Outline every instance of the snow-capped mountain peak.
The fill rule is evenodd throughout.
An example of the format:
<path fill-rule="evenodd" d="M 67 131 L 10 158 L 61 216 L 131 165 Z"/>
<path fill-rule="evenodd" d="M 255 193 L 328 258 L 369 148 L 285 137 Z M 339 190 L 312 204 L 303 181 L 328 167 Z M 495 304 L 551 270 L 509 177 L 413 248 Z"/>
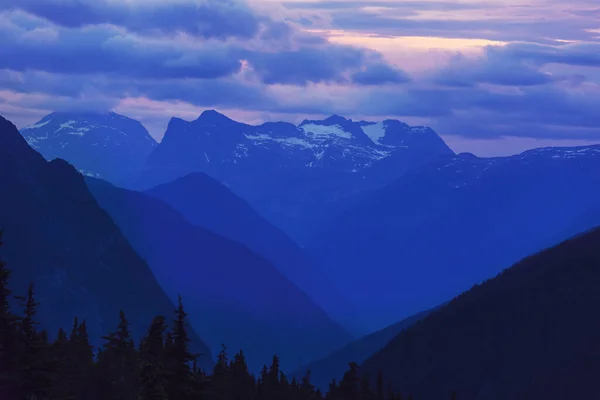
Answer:
<path fill-rule="evenodd" d="M 125 175 L 130 175 L 139 169 L 152 150 L 157 144 L 144 127 L 137 121 L 113 112 L 55 112 L 46 116 L 36 123 L 21 129 L 21 133 L 31 147 L 37 150 L 47 159 L 62 158 L 74 165 L 84 174 L 111 180 L 115 182 L 123 181 Z"/>

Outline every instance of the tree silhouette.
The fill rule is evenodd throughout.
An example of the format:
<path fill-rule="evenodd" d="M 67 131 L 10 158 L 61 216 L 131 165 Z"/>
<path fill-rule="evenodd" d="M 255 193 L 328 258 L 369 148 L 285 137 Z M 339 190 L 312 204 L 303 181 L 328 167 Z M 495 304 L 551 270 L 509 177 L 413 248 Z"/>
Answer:
<path fill-rule="evenodd" d="M 75 317 L 69 334 L 60 328 L 53 343 L 49 343 L 47 332 L 40 328 L 36 316 L 38 304 L 35 298 L 34 287 L 31 283 L 26 296 L 17 298 L 23 311 L 21 316 L 13 316 L 9 307 L 10 291 L 8 286 L 10 274 L 4 263 L 0 262 L 0 362 L 0 397 L 4 400 L 7 388 L 15 392 L 14 400 L 269 400 L 370 400 L 381 399 L 370 390 L 368 379 L 358 380 L 358 365 L 351 363 L 339 385 L 334 380 L 325 396 L 310 383 L 310 371 L 299 382 L 294 378 L 291 383 L 280 368 L 280 359 L 274 355 L 270 367 L 264 366 L 257 380 L 249 371 L 244 354 L 241 350 L 229 361 L 226 347 L 222 346 L 211 376 L 197 368 L 196 355 L 190 354 L 186 315 L 180 298 L 170 331 L 163 316 L 155 317 L 137 350 L 131 336 L 130 326 L 124 313 L 119 312 L 119 323 L 115 331 L 105 336 L 103 346 L 95 355 L 89 340 L 86 322 Z M 378 378 L 378 392 L 381 396 L 382 381 Z"/>

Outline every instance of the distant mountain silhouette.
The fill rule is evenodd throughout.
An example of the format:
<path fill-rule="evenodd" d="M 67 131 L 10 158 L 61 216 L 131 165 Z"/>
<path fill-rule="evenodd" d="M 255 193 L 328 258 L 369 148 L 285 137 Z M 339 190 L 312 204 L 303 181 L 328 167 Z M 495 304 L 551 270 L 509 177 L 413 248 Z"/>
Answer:
<path fill-rule="evenodd" d="M 48 115 L 36 123 L 22 129 L 21 132 L 31 146 L 42 154 L 46 159 L 51 160 L 61 158 L 69 162 L 85 175 L 105 179 L 115 183 L 123 183 L 132 179 L 143 165 L 157 143 L 149 134 L 147 130 L 137 121 L 112 112 L 101 113 L 87 112 L 55 112 Z"/>
<path fill-rule="evenodd" d="M 450 156 L 454 154 L 437 134 L 430 129 L 422 127 L 411 127 L 398 121 L 389 120 L 378 123 L 353 121 L 336 115 L 320 121 L 304 121 L 298 126 L 288 123 L 266 123 L 259 126 L 252 126 L 234 121 L 214 111 L 205 111 L 197 120 L 190 122 L 175 118 L 171 119 L 161 144 L 151 153 L 143 174 L 133 187 L 146 189 L 178 178 L 193 172 L 203 172 L 225 184 L 252 205 L 258 212 L 284 231 L 300 245 L 305 245 L 323 221 L 339 211 L 337 205 L 339 201 L 381 187 L 399 177 L 408 170 L 443 156 Z"/>
<path fill-rule="evenodd" d="M 363 335 L 365 331 L 358 319 L 353 306 L 336 290 L 334 281 L 309 257 L 307 253 L 278 228 L 273 225 L 256 212 L 247 202 L 236 195 L 219 182 L 202 173 L 193 173 L 172 182 L 150 189 L 146 193 L 164 201 L 183 214 L 186 219 L 191 223 L 243 244 L 272 263 L 275 267 L 320 305 L 333 317 L 357 335 Z"/>
<path fill-rule="evenodd" d="M 405 395 L 411 393 L 415 399 L 431 400 L 449 398 L 451 392 L 456 390 L 457 398 L 466 400 L 537 399 L 589 399 L 597 397 L 600 371 L 600 320 L 597 316 L 597 306 L 600 302 L 600 230 L 596 229 L 521 261 L 495 278 L 474 287 L 394 338 L 388 345 L 365 362 L 361 370 L 373 377 L 379 369 L 393 382 L 393 386 Z"/>
<path fill-rule="evenodd" d="M 383 189 L 368 196 L 335 220 L 321 233 L 310 247 L 310 251 L 336 280 L 344 295 L 351 294 L 369 328 L 376 329 L 415 312 L 444 302 L 478 282 L 485 280 L 522 258 L 567 238 L 575 222 L 584 212 L 600 205 L 600 145 L 577 148 L 548 148 L 529 151 L 517 156 L 486 159 L 467 154 L 433 163 L 411 172 Z"/>
<path fill-rule="evenodd" d="M 48 162 L 29 146 L 13 124 L 0 116 L 0 228 L 4 230 L 2 255 L 13 273 L 11 284 L 14 294 L 25 295 L 29 284 L 33 281 L 37 297 L 41 304 L 38 317 L 43 326 L 53 336 L 60 326 L 68 331 L 72 326 L 74 315 L 85 320 L 94 345 L 99 346 L 101 336 L 113 331 L 119 322 L 119 310 L 124 310 L 130 323 L 134 337 L 138 340 L 145 334 L 154 315 L 161 314 L 170 321 L 174 318 L 175 307 L 162 290 L 149 268 L 133 249 L 105 211 L 101 209 L 88 190 L 83 177 L 65 161 L 58 159 Z M 193 349 L 207 355 L 198 361 L 207 368 L 212 365 L 210 350 L 192 331 Z"/>
<path fill-rule="evenodd" d="M 310 363 L 302 367 L 296 375 L 300 378 L 304 377 L 309 370 L 310 372 L 311 382 L 317 387 L 325 392 L 333 379 L 339 382 L 348 368 L 349 362 L 354 362 L 360 365 L 375 353 L 380 350 L 402 331 L 410 327 L 430 314 L 434 310 L 429 310 L 417 314 L 381 330 L 370 334 L 338 349 L 322 359 Z"/>
<path fill-rule="evenodd" d="M 339 345 L 353 340 L 351 335 L 329 317 L 324 311 L 265 259 L 238 243 L 190 223 L 177 211 L 161 200 L 146 194 L 118 188 L 106 182 L 88 178 L 88 185 L 101 206 L 107 210 L 140 255 L 145 258 L 163 288 L 173 298 L 181 293 L 192 325 L 214 350 L 225 344 L 235 353 L 242 348 L 250 366 L 255 373 L 275 354 L 281 357 L 283 367 L 289 370 L 308 360 L 320 357 Z"/>

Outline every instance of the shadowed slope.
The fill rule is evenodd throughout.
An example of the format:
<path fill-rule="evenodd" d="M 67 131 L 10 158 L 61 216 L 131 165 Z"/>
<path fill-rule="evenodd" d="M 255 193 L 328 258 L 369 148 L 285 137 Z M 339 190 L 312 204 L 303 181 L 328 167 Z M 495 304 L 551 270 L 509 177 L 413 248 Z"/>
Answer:
<path fill-rule="evenodd" d="M 82 176 L 65 161 L 58 159 L 48 163 L 39 154 L 29 147 L 14 125 L 0 116 L 0 226 L 4 231 L 3 257 L 14 274 L 11 283 L 15 294 L 24 294 L 30 281 L 34 282 L 37 299 L 41 304 L 38 317 L 44 328 L 53 336 L 60 327 L 71 329 L 74 315 L 85 320 L 94 345 L 99 345 L 100 337 L 114 330 L 118 322 L 120 309 L 125 312 L 130 323 L 134 337 L 138 340 L 144 335 L 155 315 L 162 314 L 169 320 L 174 317 L 174 306 L 162 290 L 148 266 L 136 253 L 105 211 L 101 209 L 88 190 Z M 210 355 L 210 351 L 192 331 L 194 350 Z M 203 367 L 210 367 L 212 363 L 209 356 L 198 361 Z"/>
<path fill-rule="evenodd" d="M 309 257 L 307 253 L 284 233 L 261 216 L 244 200 L 236 195 L 219 182 L 202 173 L 193 173 L 170 183 L 159 186 L 144 192 L 164 201 L 183 214 L 186 219 L 191 223 L 243 244 L 272 263 L 277 269 L 304 291 L 332 317 L 337 320 L 358 336 L 366 332 L 357 319 L 353 305 L 343 298 L 332 279 Z"/>
<path fill-rule="evenodd" d="M 374 374 L 380 368 L 401 392 L 413 394 L 415 398 L 425 400 L 448 398 L 453 390 L 457 390 L 458 398 L 467 400 L 534 399 L 584 399 L 597 397 L 600 371 L 600 320 L 597 316 L 597 306 L 600 302 L 600 230 L 596 229 L 521 261 L 495 278 L 473 288 L 393 339 L 387 346 L 364 363 L 363 372 Z"/>
<path fill-rule="evenodd" d="M 379 331 L 372 333 L 349 344 L 335 351 L 326 357 L 311 363 L 301 368 L 298 374 L 298 378 L 305 376 L 306 372 L 310 371 L 311 382 L 323 391 L 326 391 L 330 382 L 334 379 L 339 382 L 348 368 L 348 363 L 353 362 L 360 364 L 364 362 L 376 352 L 381 349 L 400 332 L 410 327 L 430 314 L 434 310 L 428 310 L 405 319 L 397 323 Z"/>
<path fill-rule="evenodd" d="M 224 343 L 234 352 L 243 349 L 251 369 L 256 372 L 276 353 L 281 357 L 283 368 L 291 368 L 306 360 L 310 360 L 325 354 L 340 343 L 346 343 L 352 339 L 345 330 L 329 318 L 325 312 L 267 261 L 244 246 L 190 223 L 178 212 L 162 201 L 146 194 L 118 188 L 102 181 L 88 179 L 88 185 L 102 207 L 108 211 L 137 251 L 145 258 L 162 286 L 171 297 L 181 294 L 185 302 L 192 326 L 204 337 L 214 350 Z"/>

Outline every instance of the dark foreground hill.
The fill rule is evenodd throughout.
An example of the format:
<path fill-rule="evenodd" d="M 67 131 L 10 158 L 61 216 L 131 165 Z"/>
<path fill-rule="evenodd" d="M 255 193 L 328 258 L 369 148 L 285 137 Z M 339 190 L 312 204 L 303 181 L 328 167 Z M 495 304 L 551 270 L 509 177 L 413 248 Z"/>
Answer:
<path fill-rule="evenodd" d="M 597 311 L 600 299 L 600 230 L 596 229 L 521 261 L 495 278 L 473 288 L 393 339 L 387 346 L 364 363 L 362 370 L 372 376 L 380 369 L 402 393 L 413 393 L 415 399 L 430 400 L 447 398 L 453 390 L 461 400 L 539 399 L 590 399 L 598 397 L 600 369 L 600 318 Z"/>
<path fill-rule="evenodd" d="M 275 353 L 282 358 L 282 367 L 289 371 L 300 364 L 326 354 L 339 345 L 351 341 L 351 335 L 327 316 L 324 311 L 265 259 L 241 244 L 189 223 L 182 215 L 166 203 L 147 194 L 118 188 L 104 181 L 88 179 L 88 186 L 100 204 L 112 217 L 136 250 L 146 260 L 165 291 L 174 299 L 180 294 L 190 315 L 190 323 L 214 350 L 225 344 L 233 353 L 243 348 L 251 370 L 256 373 Z"/>
<path fill-rule="evenodd" d="M 86 320 L 88 331 L 96 346 L 101 343 L 100 338 L 115 328 L 119 320 L 119 311 L 123 310 L 130 320 L 132 332 L 136 340 L 146 333 L 154 315 L 161 314 L 170 321 L 174 316 L 175 307 L 160 287 L 148 266 L 138 255 L 106 212 L 100 208 L 88 189 L 82 176 L 68 163 L 59 159 L 48 162 L 29 146 L 13 124 L 0 116 L 0 229 L 4 230 L 3 257 L 13 272 L 11 283 L 13 292 L 19 295 L 26 294 L 29 283 L 33 280 L 40 305 L 38 319 L 53 336 L 59 328 L 70 329 L 75 316 Z M 209 349 L 192 333 L 195 350 L 210 355 Z M 209 356 L 199 361 L 206 367 L 213 365 Z"/>

